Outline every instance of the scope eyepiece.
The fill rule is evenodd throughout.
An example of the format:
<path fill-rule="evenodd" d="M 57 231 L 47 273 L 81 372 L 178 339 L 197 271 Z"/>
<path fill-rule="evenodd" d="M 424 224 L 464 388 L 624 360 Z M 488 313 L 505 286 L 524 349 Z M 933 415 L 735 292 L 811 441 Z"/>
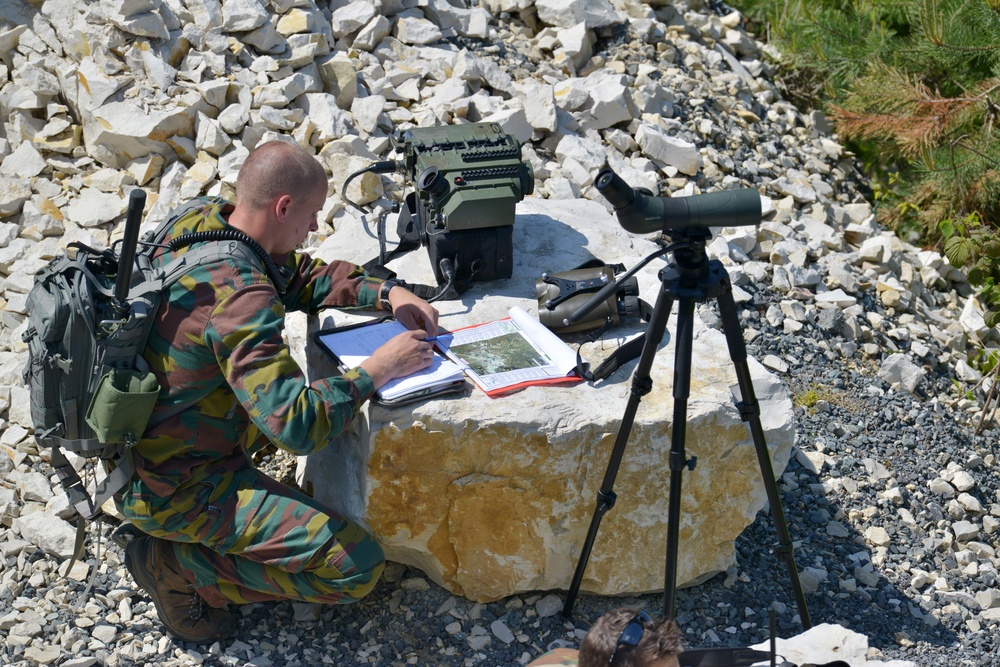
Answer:
<path fill-rule="evenodd" d="M 635 198 L 636 194 L 634 190 L 610 168 L 605 168 L 600 171 L 594 181 L 595 188 L 613 205 L 616 210 L 623 208 L 631 204 Z"/>

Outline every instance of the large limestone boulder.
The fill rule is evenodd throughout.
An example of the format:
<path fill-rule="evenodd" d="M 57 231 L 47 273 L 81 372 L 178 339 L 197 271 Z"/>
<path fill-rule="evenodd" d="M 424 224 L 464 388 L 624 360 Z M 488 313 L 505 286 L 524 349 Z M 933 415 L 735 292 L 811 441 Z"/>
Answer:
<path fill-rule="evenodd" d="M 300 464 L 301 481 L 319 498 L 366 525 L 380 538 L 389 559 L 419 567 L 443 587 L 473 600 L 486 601 L 526 591 L 568 588 L 594 508 L 631 386 L 634 361 L 603 382 L 565 387 L 537 387 L 492 400 L 479 391 L 395 409 L 369 407 L 338 442 Z M 678 584 L 690 585 L 727 568 L 735 561 L 734 540 L 765 505 L 766 495 L 752 440 L 733 403 L 729 388 L 736 380 L 723 334 L 696 321 L 686 448 L 698 463 L 683 476 Z M 587 592 L 615 594 L 662 590 L 664 574 L 674 358 L 672 320 L 651 372 L 653 390 L 642 399 L 614 486 L 619 502 L 604 518 L 581 589 Z M 504 317 L 512 304 L 537 314 L 534 281 L 544 271 L 567 271 L 593 256 L 631 266 L 657 247 L 648 240 L 625 233 L 601 204 L 584 200 L 562 201 L 528 199 L 520 204 L 514 230 L 515 266 L 511 280 L 479 284 L 457 301 L 437 302 L 445 329 Z M 792 445 L 791 402 L 784 384 L 753 360 L 749 361 L 775 476 L 783 472 Z M 378 252 L 370 223 L 347 218 L 336 223 L 338 230 L 317 253 L 325 258 L 366 260 Z M 391 263 L 402 279 L 432 284 L 427 252 L 421 249 Z M 640 297 L 653 303 L 661 285 L 656 273 L 664 262 L 656 261 L 639 273 Z M 604 344 L 586 344 L 583 356 L 597 363 L 622 341 L 609 334 Z M 310 350 L 307 362 L 313 375 L 330 372 L 329 366 Z M 324 317 L 319 327 L 347 323 L 358 316 L 335 313 Z M 303 348 L 305 318 L 291 321 L 289 331 Z M 637 335 L 645 326 L 635 320 L 614 333 L 626 337 Z"/>

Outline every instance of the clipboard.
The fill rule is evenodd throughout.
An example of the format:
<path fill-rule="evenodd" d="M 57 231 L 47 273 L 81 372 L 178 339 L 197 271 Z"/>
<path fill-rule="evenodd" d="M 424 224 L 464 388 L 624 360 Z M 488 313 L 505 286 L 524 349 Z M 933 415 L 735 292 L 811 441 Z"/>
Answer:
<path fill-rule="evenodd" d="M 408 390 L 403 394 L 389 398 L 383 397 L 377 390 L 370 400 L 374 404 L 389 408 L 407 405 L 435 397 L 462 393 L 471 387 L 463 376 L 454 379 L 441 381 L 430 386 Z M 329 334 L 339 334 L 377 325 L 395 320 L 390 314 L 381 317 L 361 322 L 319 330 L 313 334 L 313 340 L 319 348 L 336 366 L 341 372 L 345 372 L 358 363 L 346 363 L 330 344 Z M 441 356 L 442 363 L 452 363 Z"/>

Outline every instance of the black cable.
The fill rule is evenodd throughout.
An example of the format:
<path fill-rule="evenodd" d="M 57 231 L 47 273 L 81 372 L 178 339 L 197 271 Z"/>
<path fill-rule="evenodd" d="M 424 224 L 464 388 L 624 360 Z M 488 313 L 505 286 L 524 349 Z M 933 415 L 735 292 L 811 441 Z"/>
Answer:
<path fill-rule="evenodd" d="M 389 213 L 390 209 L 383 210 L 378 219 L 377 226 L 377 234 L 379 246 L 379 264 L 383 267 L 386 261 L 386 220 Z"/>
<path fill-rule="evenodd" d="M 231 229 L 214 230 L 184 234 L 173 239 L 167 244 L 170 250 L 174 251 L 197 242 L 210 241 L 223 241 L 230 240 L 242 242 L 252 249 L 260 259 L 270 280 L 279 294 L 284 294 L 287 289 L 287 282 L 281 275 L 278 268 L 274 263 L 269 253 L 252 238 L 239 230 Z"/>
<path fill-rule="evenodd" d="M 346 192 L 348 186 L 354 179 L 366 173 L 392 173 L 401 169 L 402 164 L 396 161 L 389 160 L 376 162 L 351 174 L 345 181 L 341 190 L 341 198 L 347 203 L 361 212 L 365 214 L 365 210 L 347 197 Z"/>
<path fill-rule="evenodd" d="M 442 275 L 446 278 L 445 283 L 436 295 L 426 299 L 427 303 L 432 303 L 445 297 L 453 288 L 456 273 L 452 261 L 447 258 L 442 258 L 439 263 Z"/>

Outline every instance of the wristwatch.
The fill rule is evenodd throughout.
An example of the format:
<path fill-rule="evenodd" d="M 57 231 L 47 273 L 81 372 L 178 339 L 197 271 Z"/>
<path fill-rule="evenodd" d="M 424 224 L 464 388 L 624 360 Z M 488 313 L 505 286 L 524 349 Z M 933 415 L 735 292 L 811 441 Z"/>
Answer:
<path fill-rule="evenodd" d="M 395 279 L 387 279 L 380 285 L 378 299 L 380 308 L 387 311 L 392 312 L 391 305 L 389 301 L 389 294 L 392 288 L 403 284 L 402 281 Z"/>

